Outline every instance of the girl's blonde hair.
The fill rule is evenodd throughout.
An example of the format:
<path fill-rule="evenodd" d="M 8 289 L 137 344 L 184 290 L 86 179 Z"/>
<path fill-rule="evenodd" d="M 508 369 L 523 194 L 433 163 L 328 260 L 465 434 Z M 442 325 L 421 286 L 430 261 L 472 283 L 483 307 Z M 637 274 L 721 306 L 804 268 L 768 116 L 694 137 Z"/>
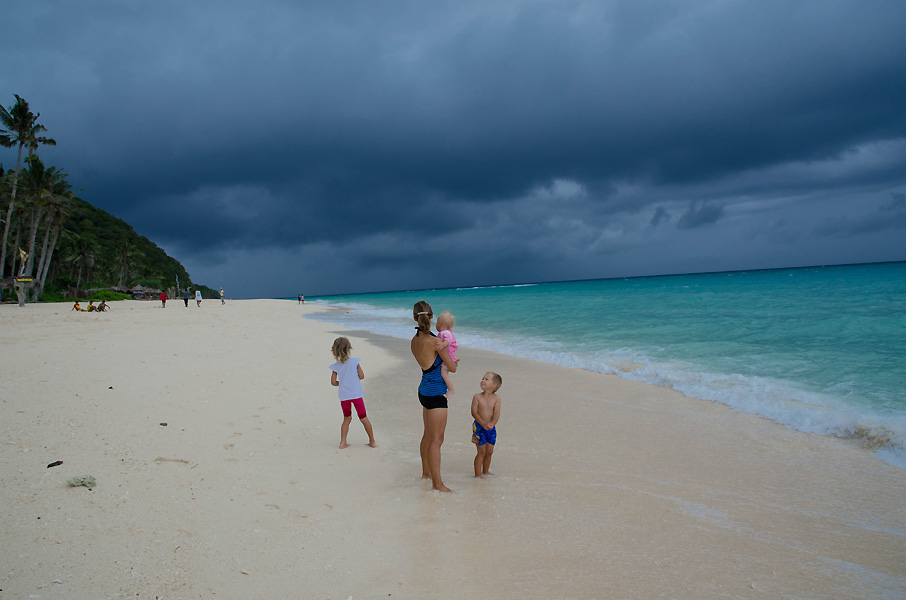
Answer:
<path fill-rule="evenodd" d="M 430 332 L 430 326 L 433 315 L 433 311 L 428 303 L 424 301 L 419 301 L 414 306 L 413 311 L 413 315 L 418 324 L 418 330 L 426 332 Z"/>
<path fill-rule="evenodd" d="M 333 343 L 331 350 L 333 355 L 337 361 L 344 363 L 349 359 L 351 350 L 352 349 L 351 342 L 345 337 L 338 337 Z"/>

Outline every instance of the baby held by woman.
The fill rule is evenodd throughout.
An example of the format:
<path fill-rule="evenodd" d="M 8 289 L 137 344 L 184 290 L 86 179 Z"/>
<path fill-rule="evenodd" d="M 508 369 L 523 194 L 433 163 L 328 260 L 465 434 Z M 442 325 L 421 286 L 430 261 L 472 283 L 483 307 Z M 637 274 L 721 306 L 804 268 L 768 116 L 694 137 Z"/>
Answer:
<path fill-rule="evenodd" d="M 449 311 L 444 311 L 438 316 L 436 326 L 440 342 L 437 347 L 437 351 L 446 348 L 451 359 L 457 363 L 459 362 L 456 355 L 458 348 L 458 344 L 452 330 L 455 324 L 455 319 Z M 441 369 L 441 375 L 448 388 L 447 395 L 454 395 L 454 389 L 449 370 L 447 366 L 443 365 Z"/>

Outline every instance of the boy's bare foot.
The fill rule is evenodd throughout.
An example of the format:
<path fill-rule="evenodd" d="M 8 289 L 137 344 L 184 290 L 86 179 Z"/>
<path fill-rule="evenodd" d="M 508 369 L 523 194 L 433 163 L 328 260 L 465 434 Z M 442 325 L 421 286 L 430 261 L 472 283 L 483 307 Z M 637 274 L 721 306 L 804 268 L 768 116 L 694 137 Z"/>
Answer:
<path fill-rule="evenodd" d="M 484 477 L 480 474 L 477 474 L 473 476 L 476 478 L 482 478 Z"/>
<path fill-rule="evenodd" d="M 367 445 L 373 448 L 376 448 L 377 446 L 375 441 L 373 440 L 371 440 Z"/>
<path fill-rule="evenodd" d="M 454 491 L 451 489 L 446 487 L 446 486 L 442 484 L 438 487 L 436 486 L 432 489 L 442 492 L 448 493 L 452 493 Z"/>
<path fill-rule="evenodd" d="M 493 472 L 487 471 L 482 474 L 484 475 L 489 475 L 493 476 L 495 474 L 491 473 Z"/>
<path fill-rule="evenodd" d="M 420 477 L 424 480 L 429 479 L 431 479 L 430 475 L 426 473 L 423 473 L 422 477 Z"/>
<path fill-rule="evenodd" d="M 339 444 L 339 449 L 344 449 L 350 446 L 349 445 L 349 444 L 345 442 L 341 442 L 340 446 Z"/>

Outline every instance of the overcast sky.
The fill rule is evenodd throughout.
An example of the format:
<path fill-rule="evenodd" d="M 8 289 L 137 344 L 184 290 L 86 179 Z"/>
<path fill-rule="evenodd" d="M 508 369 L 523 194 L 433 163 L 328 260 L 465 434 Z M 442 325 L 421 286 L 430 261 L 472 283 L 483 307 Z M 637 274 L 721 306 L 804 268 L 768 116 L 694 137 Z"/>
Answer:
<path fill-rule="evenodd" d="M 228 297 L 273 297 L 809 265 L 906 260 L 906 3 L 901 0 L 797 0 L 395 1 L 159 0 L 28 0 L 5 5 L 0 43 L 0 103 L 9 108 L 20 94 L 59 145 L 39 151 L 44 162 L 66 171 L 81 198 L 125 220 L 184 264 L 195 282 L 225 289 Z M 4 167 L 15 167 L 15 152 L 0 148 Z"/>

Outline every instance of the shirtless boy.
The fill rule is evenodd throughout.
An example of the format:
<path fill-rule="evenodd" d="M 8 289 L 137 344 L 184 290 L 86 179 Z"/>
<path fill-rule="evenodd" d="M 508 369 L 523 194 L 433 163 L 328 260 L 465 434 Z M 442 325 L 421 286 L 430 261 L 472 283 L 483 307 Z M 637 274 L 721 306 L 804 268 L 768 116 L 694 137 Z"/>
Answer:
<path fill-rule="evenodd" d="M 489 469 L 497 438 L 496 425 L 499 420 L 500 414 L 501 399 L 496 393 L 502 384 L 502 377 L 496 373 L 487 372 L 480 382 L 481 392 L 473 396 L 471 408 L 471 413 L 474 420 L 472 428 L 472 442 L 476 444 L 477 454 L 474 460 L 475 477 L 481 478 L 485 475 L 493 475 Z"/>

